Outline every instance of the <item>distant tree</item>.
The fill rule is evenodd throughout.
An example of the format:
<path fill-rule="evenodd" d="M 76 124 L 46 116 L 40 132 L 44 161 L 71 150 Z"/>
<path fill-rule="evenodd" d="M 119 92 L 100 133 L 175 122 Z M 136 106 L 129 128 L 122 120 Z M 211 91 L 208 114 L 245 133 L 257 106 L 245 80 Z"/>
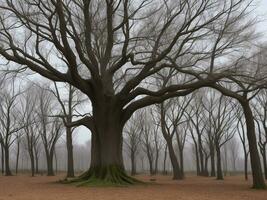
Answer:
<path fill-rule="evenodd" d="M 16 135 L 24 126 L 18 114 L 19 110 L 17 104 L 17 100 L 21 94 L 21 91 L 15 85 L 15 79 L 11 77 L 11 80 L 6 80 L 5 87 L 1 90 L 0 95 L 0 139 L 1 145 L 4 151 L 5 161 L 5 175 L 7 176 L 11 176 L 12 174 L 10 168 L 9 161 L 10 163 L 10 148 L 12 144 L 16 141 L 18 135 Z M 10 84 L 7 85 L 7 81 L 10 81 Z"/>
<path fill-rule="evenodd" d="M 235 120 L 234 109 L 229 98 L 224 97 L 223 95 L 219 95 L 214 91 L 210 91 L 207 97 L 204 101 L 204 106 L 209 115 L 208 117 L 210 129 L 214 135 L 214 141 L 216 153 L 217 163 L 217 178 L 218 180 L 222 180 L 223 178 L 221 158 L 221 147 L 227 143 L 227 142 L 233 138 L 234 134 L 235 128 L 233 128 L 233 124 Z"/>
<path fill-rule="evenodd" d="M 237 168 L 236 165 L 239 153 L 239 144 L 234 136 L 229 142 L 228 144 L 231 157 L 232 168 L 232 172 L 235 173 L 236 173 Z"/>
<path fill-rule="evenodd" d="M 142 119 L 142 113 L 137 112 L 137 113 L 133 115 L 126 125 L 125 130 L 126 139 L 125 137 L 125 143 L 127 147 L 127 150 L 131 160 L 131 175 L 136 175 L 137 171 L 136 170 L 136 166 L 137 156 L 140 150 L 141 144 L 141 138 L 143 130 L 142 124 L 140 119 Z"/>
<path fill-rule="evenodd" d="M 54 100 L 52 94 L 48 89 L 44 87 L 45 88 L 40 88 L 40 90 L 38 96 L 38 116 L 40 123 L 38 129 L 39 129 L 39 133 L 41 137 L 46 157 L 47 165 L 47 175 L 49 176 L 54 176 L 53 163 L 55 151 L 55 146 L 62 133 L 63 124 L 60 118 L 56 118 L 52 117 L 54 113 L 53 110 L 54 110 L 53 106 Z"/>

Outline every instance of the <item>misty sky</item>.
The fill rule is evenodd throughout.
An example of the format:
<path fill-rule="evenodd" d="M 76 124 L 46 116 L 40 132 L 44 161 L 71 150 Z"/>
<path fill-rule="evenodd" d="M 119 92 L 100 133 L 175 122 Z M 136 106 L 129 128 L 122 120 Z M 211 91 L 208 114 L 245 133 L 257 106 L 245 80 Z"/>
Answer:
<path fill-rule="evenodd" d="M 258 18 L 260 21 L 264 21 L 258 24 L 258 27 L 259 31 L 264 32 L 266 32 L 266 39 L 264 38 L 263 37 L 263 41 L 267 41 L 267 4 L 267 0 L 256 0 L 254 4 L 256 8 L 255 11 L 254 10 L 256 16 L 258 16 Z M 82 144 L 85 144 L 90 138 L 90 133 L 88 129 L 84 127 L 81 127 L 77 128 L 74 134 L 74 142 Z"/>

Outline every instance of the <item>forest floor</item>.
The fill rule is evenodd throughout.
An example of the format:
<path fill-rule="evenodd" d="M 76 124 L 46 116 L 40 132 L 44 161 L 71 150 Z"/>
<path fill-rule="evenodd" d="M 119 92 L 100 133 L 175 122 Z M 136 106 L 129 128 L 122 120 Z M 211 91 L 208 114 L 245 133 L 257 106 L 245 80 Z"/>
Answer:
<path fill-rule="evenodd" d="M 65 185 L 56 183 L 61 177 L 52 177 L 40 176 L 32 178 L 32 177 L 22 175 L 20 176 L 4 177 L 0 175 L 0 200 L 267 200 L 267 190 L 265 191 L 254 190 L 250 188 L 251 183 L 250 181 L 246 182 L 243 177 L 239 176 L 230 177 L 226 177 L 224 181 L 218 181 L 213 178 L 195 177 L 191 176 L 182 181 L 172 181 L 170 176 L 157 176 L 152 178 L 156 178 L 155 184 L 144 185 L 125 187 L 76 187 L 72 185 Z M 149 181 L 151 178 L 150 176 L 138 176 L 138 178 L 145 181 Z"/>

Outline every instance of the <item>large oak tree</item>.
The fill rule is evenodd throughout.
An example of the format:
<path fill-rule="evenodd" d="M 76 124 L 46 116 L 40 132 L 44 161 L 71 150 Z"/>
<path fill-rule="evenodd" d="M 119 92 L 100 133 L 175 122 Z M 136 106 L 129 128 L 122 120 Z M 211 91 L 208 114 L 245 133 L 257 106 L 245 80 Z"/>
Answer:
<path fill-rule="evenodd" d="M 53 81 L 60 82 L 66 82 L 79 89 L 90 99 L 92 107 L 92 114 L 70 125 L 74 126 L 83 125 L 89 128 L 92 133 L 92 152 L 90 169 L 80 177 L 85 184 L 95 179 L 119 183 L 133 183 L 135 180 L 127 176 L 124 171 L 122 153 L 122 130 L 126 122 L 136 110 L 156 103 L 160 103 L 169 98 L 186 95 L 201 87 L 209 86 L 221 78 L 225 77 L 233 72 L 232 67 L 240 59 L 240 55 L 251 35 L 250 31 L 251 21 L 247 20 L 247 12 L 250 2 L 243 0 L 142 0 L 137 1 L 125 0 L 13 0 L 0 0 L 0 53 L 5 59 L 26 67 Z M 172 68 L 175 75 L 187 75 L 187 79 L 173 81 L 164 88 L 156 89 L 154 75 L 166 68 Z"/>

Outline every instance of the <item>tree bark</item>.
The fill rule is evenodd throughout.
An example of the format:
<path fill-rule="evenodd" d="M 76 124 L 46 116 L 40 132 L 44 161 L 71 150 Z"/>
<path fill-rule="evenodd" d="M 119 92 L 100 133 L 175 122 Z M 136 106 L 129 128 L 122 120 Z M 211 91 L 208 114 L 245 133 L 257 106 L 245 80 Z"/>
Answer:
<path fill-rule="evenodd" d="M 217 156 L 216 154 L 217 160 L 217 180 L 223 180 L 223 174 L 222 169 L 221 158 L 220 145 L 218 144 L 216 144 L 216 152 Z"/>
<path fill-rule="evenodd" d="M 54 176 L 55 174 L 54 175 L 53 164 L 53 153 L 49 153 L 46 155 L 47 163 L 47 176 Z"/>
<path fill-rule="evenodd" d="M 180 148 L 179 152 L 180 164 L 180 168 L 181 174 L 184 178 L 184 159 L 183 150 L 184 149 Z"/>
<path fill-rule="evenodd" d="M 18 167 L 19 163 L 20 149 L 20 142 L 18 141 L 17 145 L 17 149 L 16 162 L 16 174 L 18 174 Z"/>
<path fill-rule="evenodd" d="M 169 154 L 173 170 L 173 180 L 182 180 L 183 178 L 182 173 L 181 175 L 181 170 L 176 156 L 175 153 L 174 148 L 173 150 L 172 140 L 170 139 L 166 139 L 167 144 L 168 146 Z"/>
<path fill-rule="evenodd" d="M 5 153 L 5 175 L 8 176 L 12 176 L 11 169 L 10 171 L 9 158 L 9 147 L 7 146 L 4 147 Z"/>
<path fill-rule="evenodd" d="M 252 171 L 253 181 L 253 188 L 259 189 L 263 189 L 267 187 L 266 186 L 263 176 L 259 154 L 257 147 L 257 142 L 255 130 L 255 126 L 253 114 L 249 104 L 249 101 L 242 101 L 240 102 L 243 108 L 244 112 L 245 120 L 246 118 L 247 136 L 249 145 L 250 157 Z"/>
<path fill-rule="evenodd" d="M 34 156 L 32 149 L 29 151 L 30 162 L 31 164 L 31 176 L 34 177 L 35 173 L 35 165 L 34 161 L 35 163 Z"/>
<path fill-rule="evenodd" d="M 5 171 L 5 161 L 4 148 L 2 144 L 1 145 L 1 165 L 2 175 L 4 175 Z"/>
<path fill-rule="evenodd" d="M 212 144 L 210 144 L 210 160 L 211 170 L 211 174 L 209 174 L 213 177 L 217 176 L 216 175 L 215 168 L 215 154 L 214 145 Z"/>
<path fill-rule="evenodd" d="M 202 141 L 201 134 L 198 134 L 198 143 L 199 151 L 198 149 L 199 155 L 200 169 L 200 175 L 203 176 L 204 174 L 204 157 L 203 152 Z"/>
<path fill-rule="evenodd" d="M 67 153 L 67 177 L 73 177 L 75 176 L 74 171 L 74 167 L 73 154 L 73 150 L 72 133 L 72 129 L 70 127 L 66 127 L 66 137 Z"/>
<path fill-rule="evenodd" d="M 244 168 L 245 180 L 248 180 L 248 153 L 245 154 L 244 164 Z"/>
<path fill-rule="evenodd" d="M 132 176 L 136 175 L 136 167 L 135 156 L 135 152 L 133 151 L 131 151 L 131 174 Z"/>
<path fill-rule="evenodd" d="M 92 184 L 96 181 L 100 184 L 104 184 L 108 183 L 121 185 L 122 184 L 132 184 L 139 181 L 135 179 L 128 176 L 125 172 L 123 162 L 122 151 L 123 139 L 122 132 L 124 124 L 122 118 L 121 114 L 122 114 L 121 110 L 116 110 L 121 107 L 118 105 L 114 105 L 112 98 L 104 102 L 98 101 L 99 105 L 93 105 L 93 124 L 90 128 L 92 134 L 91 157 L 91 164 L 89 170 L 83 174 L 77 179 L 75 181 L 80 183 L 82 185 Z"/>
<path fill-rule="evenodd" d="M 266 150 L 265 146 L 263 148 L 262 146 L 262 151 L 261 155 L 262 153 L 262 157 L 264 172 L 264 176 L 266 180 L 267 178 L 267 163 L 266 154 Z"/>
<path fill-rule="evenodd" d="M 163 175 L 166 175 L 167 173 L 166 167 L 167 155 L 167 149 L 168 147 L 166 143 L 164 153 L 163 166 Z"/>
<path fill-rule="evenodd" d="M 34 146 L 34 156 L 32 157 L 35 157 L 35 173 L 38 174 L 39 172 L 39 158 L 38 151 L 36 146 Z M 34 160 L 33 161 L 34 163 Z"/>

